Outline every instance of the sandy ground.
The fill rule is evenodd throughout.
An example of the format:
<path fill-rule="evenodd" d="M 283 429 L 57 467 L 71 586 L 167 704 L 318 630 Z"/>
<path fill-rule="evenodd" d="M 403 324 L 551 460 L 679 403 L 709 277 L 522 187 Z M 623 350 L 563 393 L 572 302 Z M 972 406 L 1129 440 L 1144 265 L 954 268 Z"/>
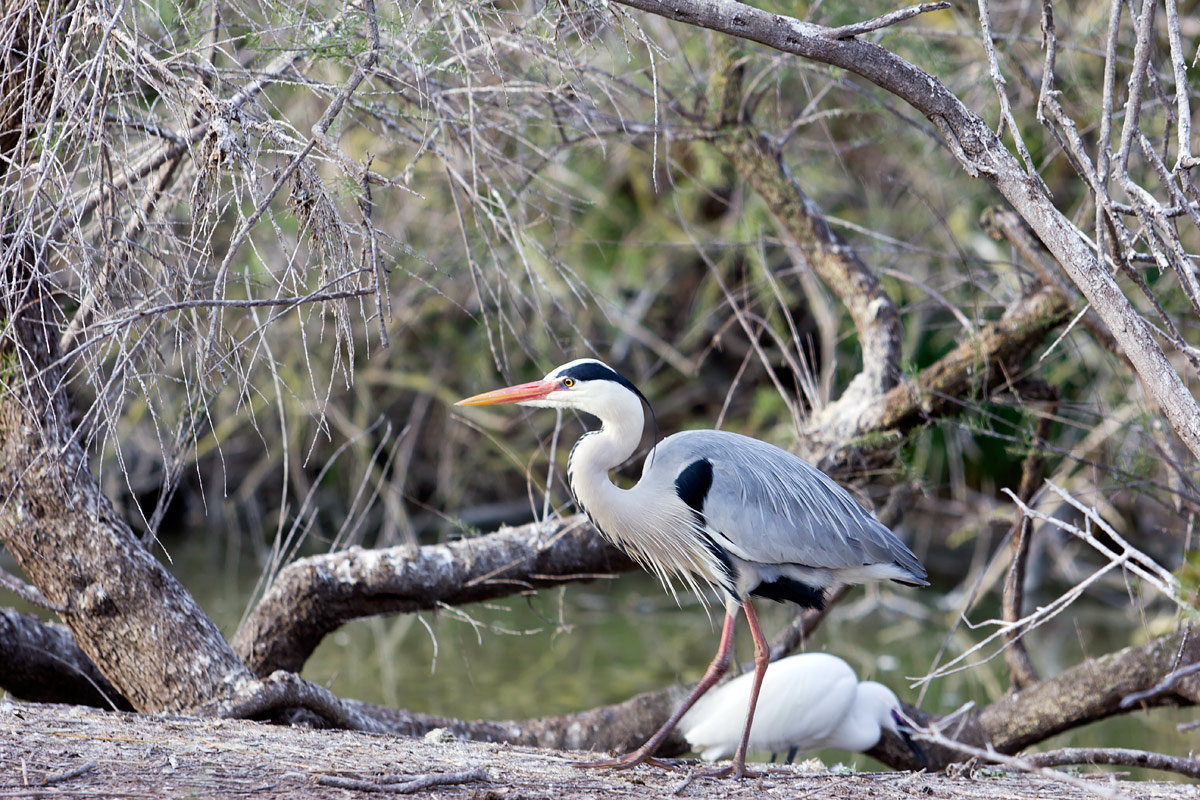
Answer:
<path fill-rule="evenodd" d="M 694 776 L 647 767 L 621 772 L 582 770 L 572 767 L 573 754 L 471 742 L 412 739 L 338 731 L 320 731 L 247 722 L 100 712 L 77 707 L 22 704 L 0 701 L 0 798 L 340 798 L 389 795 L 415 789 L 413 796 L 469 800 L 572 800 L 576 798 L 819 798 L 889 800 L 893 798 L 995 799 L 1105 797 L 1192 799 L 1200 797 L 1197 786 L 1162 782 L 1114 781 L 1110 775 L 1078 773 L 1074 783 L 1052 775 L 1006 775 L 990 769 L 950 776 L 907 773 L 838 773 L 772 765 L 764 777 L 737 782 Z M 458 781 L 448 785 L 429 785 L 430 778 Z"/>

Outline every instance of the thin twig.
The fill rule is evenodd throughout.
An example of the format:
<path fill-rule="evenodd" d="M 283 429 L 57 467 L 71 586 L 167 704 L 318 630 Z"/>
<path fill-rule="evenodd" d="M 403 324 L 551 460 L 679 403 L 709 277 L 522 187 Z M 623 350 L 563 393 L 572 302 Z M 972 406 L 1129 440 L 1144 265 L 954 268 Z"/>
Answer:
<path fill-rule="evenodd" d="M 1000 70 L 993 42 L 990 20 L 989 0 L 978 0 L 979 16 L 985 53 L 988 61 L 990 74 L 996 94 L 1000 104 L 1001 120 L 997 128 L 997 135 L 1001 137 L 1006 126 L 1030 177 L 1038 181 L 1042 188 L 1049 194 L 1049 189 L 1040 177 L 1021 135 L 1020 127 L 1013 116 L 1006 90 L 1006 81 Z"/>
<path fill-rule="evenodd" d="M 1190 152 L 1191 130 L 1191 117 L 1189 97 L 1189 84 L 1180 33 L 1180 25 L 1176 0 L 1165 0 L 1165 6 L 1168 38 L 1175 85 L 1175 98 L 1177 106 L 1177 161 L 1173 171 L 1186 170 L 1200 163 Z"/>
<path fill-rule="evenodd" d="M 1125 117 L 1117 159 L 1117 166 L 1120 177 L 1125 178 L 1128 174 L 1128 161 L 1136 133 L 1140 132 L 1139 124 L 1141 107 L 1146 83 L 1146 73 L 1155 41 L 1154 22 L 1157 0 L 1143 0 L 1141 12 L 1137 22 L 1137 38 L 1134 54 L 1134 62 L 1128 81 L 1128 96 L 1125 108 Z"/>
<path fill-rule="evenodd" d="M 671 792 L 674 795 L 680 795 L 694 780 L 696 776 L 696 770 L 688 770 L 687 774 L 683 781 L 673 788 Z"/>
<path fill-rule="evenodd" d="M 1116 265 L 1139 289 L 1154 309 L 1165 331 L 1164 336 L 1172 341 L 1181 352 L 1187 352 L 1188 345 L 1175 323 L 1141 276 L 1130 265 L 1125 254 L 1134 252 L 1131 234 L 1117 215 L 1108 212 L 1112 204 L 1099 161 L 1094 171 L 1081 138 L 1073 123 L 1053 95 L 1046 101 L 1046 108 L 1059 126 L 1051 128 L 1065 149 L 1072 157 L 1077 172 L 1089 185 L 1094 195 L 1098 213 L 1098 224 L 1102 225 L 1102 230 L 1110 232 L 1108 238 L 1114 242 L 1114 260 Z M 1099 238 L 1092 244 L 1100 259 L 1104 259 L 1103 238 Z M 1107 163 L 1110 155 L 1107 149 L 1100 149 L 1101 162 Z M 1131 206 L 1132 213 L 1137 213 L 1135 208 Z M 1113 328 L 1105 323 L 1111 333 Z M 1133 362 L 1126 353 L 1126 358 Z"/>
<path fill-rule="evenodd" d="M 922 728 L 914 726 L 911 734 L 914 739 L 949 749 L 977 759 L 999 764 L 1021 772 L 1036 773 L 1060 782 L 1069 784 L 1087 793 L 1118 800 L 1125 796 L 1107 786 L 1101 785 L 1061 772 L 1049 769 L 1031 762 L 1027 757 L 1019 757 L 1003 754 L 990 748 L 982 748 L 969 745 L 948 737 L 940 729 L 933 727 Z"/>
<path fill-rule="evenodd" d="M 0 588 L 6 589 L 32 605 L 57 613 L 62 613 L 66 611 L 66 607 L 52 603 L 34 586 L 29 584 L 4 570 L 0 568 Z"/>
<path fill-rule="evenodd" d="M 174 180 L 183 156 L 181 151 L 164 163 L 160 169 L 157 181 L 143 200 L 139 213 L 131 214 L 121 233 L 119 249 L 114 255 L 104 260 L 102 270 L 94 283 L 87 286 L 87 292 L 71 319 L 69 326 L 60 337 L 59 350 L 63 353 L 70 353 L 75 339 L 91 320 L 95 305 L 106 297 L 109 291 L 109 284 L 113 276 L 120 274 L 127 262 L 133 255 L 135 242 L 141 238 L 149 221 L 161 208 L 163 196 Z"/>
<path fill-rule="evenodd" d="M 1036 767 L 1051 767 L 1071 765 L 1099 764 L 1146 768 L 1173 772 L 1193 778 L 1200 778 L 1200 760 L 1126 748 L 1064 748 L 1056 750 L 1027 754 L 1021 757 L 1024 762 Z"/>
<path fill-rule="evenodd" d="M 1107 190 L 1112 152 L 1112 131 L 1119 35 L 1122 10 L 1122 0 L 1110 0 L 1110 9 L 1106 42 L 1099 131 L 1096 147 L 1094 193 L 1107 199 Z M 1104 259 L 1105 251 L 1106 222 L 1104 210 L 1097 201 L 1095 211 L 1094 234 L 1096 258 Z M 1120 223 L 1114 220 L 1107 223 L 1116 225 Z"/>
<path fill-rule="evenodd" d="M 1130 189 L 1131 180 L 1126 187 L 1135 208 L 1145 208 L 1151 213 L 1157 225 L 1167 237 L 1175 256 L 1171 261 L 1172 268 L 1176 271 L 1187 296 L 1192 303 L 1193 309 L 1200 313 L 1200 287 L 1193 266 L 1191 255 L 1184 250 L 1178 236 L 1165 213 L 1167 209 L 1147 192 Z M 1188 202 L 1182 191 L 1176 184 L 1159 154 L 1145 135 L 1139 135 L 1140 148 L 1157 173 L 1160 181 L 1177 206 L 1184 208 L 1193 225 L 1200 229 L 1200 210 Z"/>
<path fill-rule="evenodd" d="M 1186 603 L 1180 596 L 1178 580 L 1145 553 L 1133 547 L 1094 510 L 1085 506 L 1048 479 L 1044 484 L 1065 502 L 1080 511 L 1085 520 L 1085 527 L 1081 528 L 1064 519 L 1053 517 L 1030 507 L 1008 488 L 1002 490 L 1018 507 L 1024 516 L 1050 524 L 1084 541 L 1108 560 L 1105 564 L 1050 602 L 1013 623 L 998 618 L 976 623 L 966 622 L 973 630 L 990 626 L 996 629 L 954 658 L 917 680 L 918 685 L 927 685 L 934 679 L 984 663 L 994 657 L 994 653 L 973 661 L 974 657 L 998 639 L 1008 640 L 1010 634 L 1018 630 L 1026 632 L 1047 622 L 1075 602 L 1089 587 L 1114 570 L 1126 570 L 1140 577 L 1178 605 L 1186 607 Z M 1098 528 L 1121 549 L 1117 552 L 1091 531 L 1093 527 Z"/>
<path fill-rule="evenodd" d="M 453 773 L 431 774 L 416 777 L 396 775 L 382 776 L 376 781 L 327 775 L 318 775 L 316 780 L 319 785 L 368 792 L 382 792 L 406 794 L 414 793 L 438 786 L 457 785 L 476 782 L 485 782 L 489 780 L 487 770 L 481 768 L 464 772 Z"/>
<path fill-rule="evenodd" d="M 1126 695 L 1119 704 L 1121 708 L 1126 709 L 1146 700 L 1154 697 L 1173 688 L 1178 681 L 1200 671 L 1200 662 L 1192 664 L 1175 670 L 1167 674 L 1154 686 L 1148 689 Z"/>
<path fill-rule="evenodd" d="M 97 323 L 94 327 L 103 329 L 107 333 L 145 318 L 189 309 L 210 308 L 233 308 L 284 307 L 285 311 L 310 303 L 320 303 L 368 295 L 372 293 L 371 287 L 331 292 L 315 291 L 309 295 L 248 299 L 204 299 L 177 301 L 134 311 L 124 316 Z M 345 278 L 350 276 L 339 276 Z"/>
<path fill-rule="evenodd" d="M 42 785 L 51 785 L 61 783 L 83 775 L 92 770 L 97 766 L 97 762 L 90 761 L 86 763 L 68 771 L 45 776 L 42 781 Z"/>
<path fill-rule="evenodd" d="M 850 24 L 827 30 L 822 35 L 827 38 L 834 39 L 847 39 L 879 29 L 893 25 L 924 13 L 950 8 L 952 4 L 946 0 L 939 0 L 935 2 L 929 2 L 902 8 L 869 20 Z"/>
<path fill-rule="evenodd" d="M 1046 481 L 1046 486 L 1064 501 L 1081 513 L 1085 520 L 1086 527 L 1082 529 L 1062 519 L 1050 516 L 1029 508 L 1006 490 L 1007 494 L 1022 507 L 1023 512 L 1057 527 L 1082 539 L 1110 560 L 1111 563 L 1122 562 L 1126 568 L 1141 577 L 1186 611 L 1190 611 L 1191 607 L 1179 594 L 1179 579 L 1148 555 L 1130 544 L 1091 507 L 1085 506 L 1072 495 L 1051 481 Z M 1093 526 L 1099 529 L 1121 549 L 1120 554 L 1090 531 Z"/>
<path fill-rule="evenodd" d="M 1036 118 L 1040 123 L 1045 124 L 1044 105 L 1045 99 L 1051 95 L 1054 84 L 1057 41 L 1054 21 L 1052 0 L 1042 0 L 1042 17 L 1041 26 L 1043 38 L 1043 45 L 1046 50 L 1043 67 L 1043 72 L 1036 112 Z"/>
<path fill-rule="evenodd" d="M 1190 214 L 1200 208 L 1196 202 L 1190 202 L 1183 205 L 1175 204 L 1163 207 L 1162 214 L 1169 218 L 1174 218 Z M 1110 209 L 1112 212 L 1129 216 L 1136 215 L 1136 209 L 1130 204 L 1113 201 L 1110 205 Z"/>
<path fill-rule="evenodd" d="M 1023 614 L 1024 585 L 1029 548 L 1029 541 L 1033 531 L 1027 517 L 1022 514 L 1015 519 L 1009 533 L 1012 552 L 1012 562 L 1003 587 L 1002 616 L 1006 622 L 1016 623 Z M 1049 437 L 1057 409 L 1056 396 L 1040 416 L 1034 440 L 1022 465 L 1022 475 L 1017 494 L 1026 503 L 1030 503 L 1043 479 L 1043 454 L 1038 449 Z M 1024 642 L 1022 629 L 1014 627 L 1006 635 L 1005 658 L 1014 688 L 1018 689 L 1033 685 L 1040 680 Z"/>
<path fill-rule="evenodd" d="M 119 173 L 110 184 L 89 187 L 82 196 L 72 198 L 62 205 L 72 212 L 59 218 L 43 239 L 54 242 L 70 227 L 75 226 L 110 196 L 120 193 L 169 161 L 180 156 L 191 146 L 197 143 L 210 133 L 215 120 L 209 119 L 193 127 L 185 134 L 172 136 L 158 148 L 147 153 Z M 220 105 L 229 113 L 236 113 L 249 101 L 278 79 L 310 51 L 306 48 L 300 47 L 279 56 L 257 73 L 257 78 Z M 340 15 L 328 21 L 314 32 L 309 44 L 314 47 L 319 45 L 335 31 L 343 20 Z M 141 48 L 137 53 L 142 56 Z"/>

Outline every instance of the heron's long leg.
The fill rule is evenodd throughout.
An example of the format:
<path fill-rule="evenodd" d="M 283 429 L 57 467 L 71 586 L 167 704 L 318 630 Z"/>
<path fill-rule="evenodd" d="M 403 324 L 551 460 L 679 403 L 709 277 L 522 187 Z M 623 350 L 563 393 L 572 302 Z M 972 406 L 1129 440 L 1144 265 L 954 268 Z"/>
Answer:
<path fill-rule="evenodd" d="M 581 768 L 628 768 L 641 763 L 650 763 L 660 767 L 672 769 L 664 763 L 651 757 L 669 735 L 679 721 L 698 699 L 714 685 L 728 669 L 736 620 L 736 605 L 731 605 L 727 610 L 718 651 L 701 680 L 667 722 L 639 748 L 617 758 L 592 762 L 575 762 L 573 766 Z M 756 660 L 761 635 L 759 631 L 756 640 Z M 748 616 L 755 628 L 758 620 Z"/>
<path fill-rule="evenodd" d="M 760 627 L 752 601 L 747 597 L 742 604 L 755 646 L 754 654 L 755 668 L 754 679 L 742 735 L 731 765 L 712 774 L 716 777 L 757 777 L 759 774 L 746 770 L 745 763 L 749 739 L 761 685 L 769 662 L 769 649 Z"/>

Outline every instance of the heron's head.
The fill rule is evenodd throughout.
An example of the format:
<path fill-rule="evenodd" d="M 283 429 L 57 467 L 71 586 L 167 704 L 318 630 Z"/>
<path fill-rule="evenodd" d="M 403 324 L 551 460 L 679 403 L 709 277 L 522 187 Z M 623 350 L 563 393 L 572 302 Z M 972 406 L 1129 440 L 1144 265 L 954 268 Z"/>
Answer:
<path fill-rule="evenodd" d="M 595 359 L 582 358 L 557 367 L 540 380 L 494 390 L 458 401 L 455 405 L 472 406 L 514 403 L 531 407 L 571 409 L 582 411 L 605 421 L 616 420 L 635 415 L 640 419 L 645 398 L 633 384 L 609 366 Z"/>

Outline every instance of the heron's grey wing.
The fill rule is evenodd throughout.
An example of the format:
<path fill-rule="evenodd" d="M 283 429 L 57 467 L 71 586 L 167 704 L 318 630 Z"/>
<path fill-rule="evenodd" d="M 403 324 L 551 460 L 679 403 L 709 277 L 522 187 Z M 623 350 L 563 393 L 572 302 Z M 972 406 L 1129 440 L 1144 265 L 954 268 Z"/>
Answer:
<path fill-rule="evenodd" d="M 795 455 L 759 440 L 724 431 L 688 431 L 667 438 L 659 446 L 665 462 L 682 466 L 705 458 L 712 464 L 712 481 L 703 502 L 703 513 L 707 526 L 720 534 L 731 553 L 747 561 L 770 564 L 793 564 L 826 569 L 850 569 L 875 564 L 895 564 L 920 584 L 927 575 L 919 560 L 898 538 L 829 477 Z"/>

